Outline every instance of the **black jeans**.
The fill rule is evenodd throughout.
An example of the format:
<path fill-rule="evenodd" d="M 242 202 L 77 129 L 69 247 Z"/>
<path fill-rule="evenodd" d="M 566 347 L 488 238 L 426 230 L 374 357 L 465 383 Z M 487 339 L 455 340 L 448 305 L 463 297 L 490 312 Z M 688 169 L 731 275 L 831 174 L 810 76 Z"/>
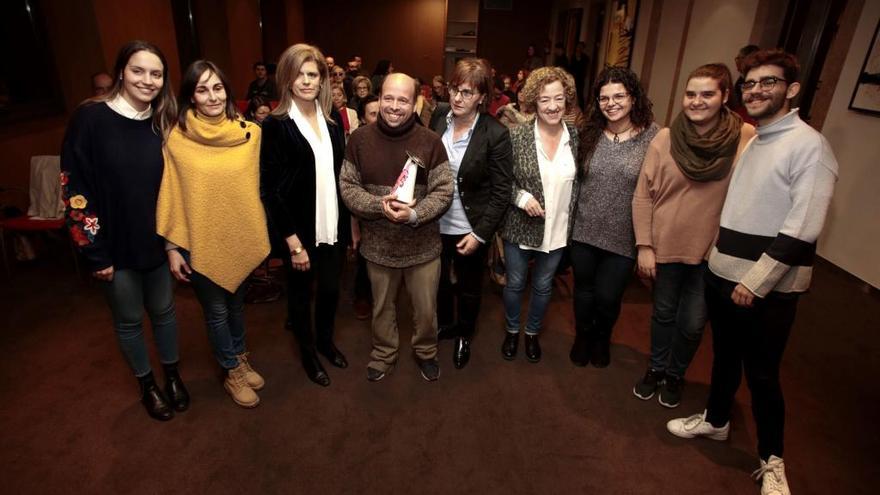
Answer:
<path fill-rule="evenodd" d="M 734 285 L 708 272 L 706 282 L 706 298 L 713 335 L 713 348 L 714 356 L 710 392 L 707 407 L 707 421 L 719 428 L 729 421 L 735 394 L 741 382 L 741 377 L 744 368 L 747 384 L 752 396 L 752 412 L 757 427 L 758 451 L 761 458 L 766 460 L 772 455 L 783 456 L 784 402 L 779 379 L 779 369 L 790 330 L 795 318 L 798 296 L 789 294 L 770 293 L 766 298 L 755 298 L 753 308 L 746 308 L 735 305 L 730 297 Z"/>
<path fill-rule="evenodd" d="M 286 258 L 285 263 L 288 276 L 288 318 L 299 343 L 303 348 L 312 349 L 316 344 L 323 345 L 331 343 L 333 339 L 335 316 L 339 298 L 340 282 L 345 256 L 345 246 L 338 242 L 334 245 L 322 244 L 316 247 L 306 247 L 310 263 L 309 271 L 297 271 L 292 269 L 290 258 Z M 311 304 L 313 296 L 313 284 L 315 288 L 315 322 L 313 331 L 311 312 Z"/>
<path fill-rule="evenodd" d="M 679 263 L 656 263 L 656 276 L 653 286 L 653 310 L 651 320 L 651 350 L 650 367 L 656 370 L 678 378 L 683 378 L 688 367 L 699 346 L 707 317 L 705 297 L 705 282 L 706 262 L 696 265 L 690 265 Z"/>
<path fill-rule="evenodd" d="M 612 331 L 620 312 L 623 294 L 633 272 L 635 259 L 615 254 L 593 246 L 572 240 L 569 247 L 574 279 L 574 295 L 573 299 L 576 331 L 587 334 L 592 340 L 609 342 Z"/>
<path fill-rule="evenodd" d="M 453 324 L 457 326 L 457 334 L 464 337 L 471 337 L 475 331 L 476 323 L 481 303 L 482 283 L 486 265 L 487 245 L 482 243 L 476 251 L 467 256 L 463 256 L 457 252 L 456 245 L 464 236 L 442 234 L 441 239 L 442 243 L 440 280 L 437 295 L 437 311 L 438 327 L 448 326 Z M 454 271 L 456 283 L 452 284 L 452 271 Z M 457 303 L 457 320 L 456 317 L 456 301 Z"/>

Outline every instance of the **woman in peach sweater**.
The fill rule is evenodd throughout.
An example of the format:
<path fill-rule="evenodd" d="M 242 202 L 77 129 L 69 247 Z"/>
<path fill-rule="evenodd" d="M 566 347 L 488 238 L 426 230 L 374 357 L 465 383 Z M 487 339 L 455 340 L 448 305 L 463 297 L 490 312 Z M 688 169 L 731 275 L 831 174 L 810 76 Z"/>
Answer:
<path fill-rule="evenodd" d="M 648 370 L 634 388 L 634 396 L 647 401 L 660 389 L 659 400 L 661 405 L 671 408 L 678 407 L 685 372 L 699 345 L 707 315 L 704 293 L 705 259 L 717 234 L 721 212 L 732 170 L 736 160 L 755 133 L 755 129 L 725 107 L 731 88 L 730 70 L 724 64 L 707 64 L 696 69 L 689 76 L 680 112 L 669 128 L 661 130 L 652 141 L 646 154 L 632 203 L 633 223 L 638 254 L 638 271 L 640 276 L 653 281 L 653 311 L 651 319 L 651 358 Z"/>

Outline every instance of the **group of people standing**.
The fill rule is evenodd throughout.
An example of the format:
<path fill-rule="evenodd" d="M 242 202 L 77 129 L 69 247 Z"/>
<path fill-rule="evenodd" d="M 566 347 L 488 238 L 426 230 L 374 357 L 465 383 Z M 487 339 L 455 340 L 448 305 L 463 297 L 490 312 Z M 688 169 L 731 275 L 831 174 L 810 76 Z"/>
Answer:
<path fill-rule="evenodd" d="M 151 416 L 164 421 L 187 409 L 191 400 L 179 373 L 172 277 L 192 284 L 204 312 L 209 339 L 231 398 L 242 407 L 256 407 L 265 380 L 252 366 L 246 344 L 243 312 L 246 277 L 272 252 L 284 260 L 288 281 L 288 326 L 296 335 L 306 376 L 322 387 L 331 383 L 320 358 L 341 369 L 349 365 L 333 336 L 347 247 L 363 256 L 372 298 L 372 348 L 366 379 L 378 382 L 393 370 L 399 358 L 396 300 L 403 283 L 413 306 L 412 349 L 421 374 L 428 382 L 439 379 L 438 338 L 454 338 L 453 365 L 466 367 L 478 325 L 486 256 L 500 236 L 505 262 L 503 359 L 515 359 L 523 330 L 525 357 L 531 362 L 541 361 L 540 336 L 555 277 L 564 259 L 572 264 L 576 334 L 569 357 L 576 366 L 608 367 L 611 337 L 633 269 L 652 283 L 651 356 L 647 371 L 633 389 L 634 396 L 673 408 L 679 405 L 684 374 L 698 346 L 706 319 L 712 321 L 714 361 L 707 409 L 702 413 L 668 422 L 669 432 L 682 438 L 727 439 L 731 406 L 744 367 L 757 423 L 763 493 L 788 493 L 782 460 L 783 403 L 778 370 L 799 295 L 808 288 L 815 246 L 832 193 L 838 167 L 825 139 L 800 120 L 790 103 L 799 91 L 797 60 L 779 50 L 762 50 L 745 59 L 742 100 L 758 131 L 725 106 L 733 88 L 730 71 L 722 64 L 705 64 L 689 74 L 679 113 L 668 128 L 660 129 L 638 76 L 627 68 L 607 67 L 595 78 L 586 115 L 575 112 L 578 91 L 571 75 L 557 66 L 532 70 L 520 91 L 523 112 L 535 117 L 509 130 L 486 112 L 494 95 L 491 67 L 484 59 L 459 60 L 448 84 L 449 103 L 439 103 L 425 123 L 415 109 L 419 92 L 416 81 L 403 73 L 388 73 L 379 83 L 375 121 L 348 132 L 335 100 L 329 67 L 318 47 L 294 44 L 281 55 L 276 74 L 279 103 L 259 125 L 243 120 L 236 110 L 225 74 L 210 61 L 196 61 L 185 71 L 176 102 L 167 83 L 167 61 L 154 45 L 134 40 L 119 51 L 111 92 L 82 105 L 72 118 L 62 150 L 62 179 L 69 229 L 96 278 L 103 280 L 120 348 L 141 384 L 143 405 Z M 143 307 L 150 316 L 166 385 L 160 389 L 150 366 L 141 322 Z M 522 297 L 530 290 L 527 318 L 521 318 Z"/>

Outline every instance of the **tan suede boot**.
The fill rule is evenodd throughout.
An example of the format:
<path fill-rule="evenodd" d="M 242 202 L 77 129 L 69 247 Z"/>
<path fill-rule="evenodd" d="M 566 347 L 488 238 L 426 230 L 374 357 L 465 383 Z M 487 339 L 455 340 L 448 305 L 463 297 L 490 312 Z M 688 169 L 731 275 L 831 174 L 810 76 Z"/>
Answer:
<path fill-rule="evenodd" d="M 256 407 L 259 403 L 260 399 L 254 390 L 247 384 L 246 371 L 243 365 L 239 364 L 236 368 L 232 369 L 227 372 L 227 376 L 224 382 L 224 387 L 235 403 L 243 407 L 250 408 Z"/>
<path fill-rule="evenodd" d="M 249 387 L 256 391 L 261 390 L 265 384 L 263 377 L 254 370 L 248 360 L 249 352 L 245 352 L 236 356 L 240 365 L 244 367 L 245 371 L 246 381 Z"/>

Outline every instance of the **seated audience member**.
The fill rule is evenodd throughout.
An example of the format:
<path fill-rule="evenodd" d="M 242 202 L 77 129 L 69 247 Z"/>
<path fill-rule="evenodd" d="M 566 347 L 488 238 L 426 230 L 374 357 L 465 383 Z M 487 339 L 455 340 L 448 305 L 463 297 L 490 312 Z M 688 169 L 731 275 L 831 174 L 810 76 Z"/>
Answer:
<path fill-rule="evenodd" d="M 502 89 L 497 81 L 493 80 L 493 87 L 489 96 L 491 98 L 488 107 L 488 112 L 492 117 L 497 117 L 499 108 L 510 103 L 510 99 L 505 95 L 503 94 Z"/>
<path fill-rule="evenodd" d="M 536 363 L 542 358 L 539 336 L 552 293 L 553 278 L 569 239 L 570 223 L 569 219 L 577 196 L 576 159 L 579 144 L 577 130 L 563 121 L 566 109 L 576 105 L 576 93 L 564 70 L 554 67 L 542 67 L 531 73 L 523 90 L 524 109 L 536 113 L 536 118 L 510 130 L 512 150 L 523 150 L 513 155 L 513 170 L 512 205 L 508 210 L 502 230 L 507 273 L 507 284 L 502 291 L 506 328 L 502 349 L 503 358 L 510 361 L 516 357 L 519 339 L 522 296 L 526 288 L 530 261 L 534 260 L 532 278 L 532 288 L 525 331 L 525 353 L 529 362 Z"/>
<path fill-rule="evenodd" d="M 111 90 L 113 86 L 113 78 L 105 72 L 98 72 L 93 75 L 91 79 L 93 96 L 102 96 L 108 94 Z"/>
<path fill-rule="evenodd" d="M 333 106 L 340 114 L 340 119 L 344 130 L 344 134 L 346 138 L 358 127 L 359 123 L 356 111 L 347 107 L 347 97 L 341 84 L 332 84 L 331 89 L 331 99 Z"/>
<path fill-rule="evenodd" d="M 725 106 L 732 84 L 730 71 L 724 64 L 707 64 L 696 69 L 689 76 L 682 101 L 682 109 L 669 128 L 661 130 L 652 141 L 645 156 L 632 202 L 633 223 L 638 254 L 637 265 L 640 277 L 652 280 L 653 310 L 650 322 L 651 362 L 643 378 L 632 391 L 639 399 L 650 400 L 659 388 L 659 404 L 672 409 L 679 405 L 685 373 L 699 345 L 707 316 L 705 300 L 705 261 L 718 230 L 721 211 L 736 158 L 755 133 L 754 128 Z"/>
<path fill-rule="evenodd" d="M 432 78 L 432 98 L 435 103 L 444 102 L 448 102 L 449 100 L 446 82 L 442 75 L 437 75 Z"/>
<path fill-rule="evenodd" d="M 330 77 L 330 82 L 331 86 L 337 85 L 341 86 L 346 99 L 345 104 L 348 105 L 348 95 L 354 94 L 353 93 L 351 85 L 352 81 L 346 78 L 346 74 L 343 68 L 339 66 L 335 66 L 332 70 L 329 71 Z"/>
<path fill-rule="evenodd" d="M 379 99 L 374 95 L 370 94 L 361 100 L 358 111 L 358 116 L 362 125 L 366 125 L 375 123 L 378 117 L 379 107 Z"/>
<path fill-rule="evenodd" d="M 328 55 L 328 56 L 325 57 L 325 62 L 329 71 L 332 73 L 333 70 L 336 66 L 334 57 Z"/>
<path fill-rule="evenodd" d="M 372 94 L 372 87 L 369 77 L 358 75 L 352 79 L 351 86 L 354 94 L 349 99 L 349 106 L 357 111 L 360 107 L 361 101 L 367 97 L 367 96 Z"/>
<path fill-rule="evenodd" d="M 454 184 L 441 138 L 425 127 L 416 124 L 413 106 L 416 96 L 415 81 L 403 73 L 386 77 L 380 90 L 380 113 L 376 125 L 369 125 L 350 137 L 339 183 L 343 199 L 354 215 L 360 218 L 364 232 L 360 249 L 367 261 L 373 296 L 373 348 L 367 370 L 367 380 L 380 381 L 395 365 L 399 356 L 397 301 L 399 290 L 403 284 L 410 296 L 413 322 L 412 346 L 422 377 L 429 381 L 438 380 L 440 371 L 437 355 L 436 300 L 439 277 L 441 244 L 438 218 L 449 208 Z M 396 189 L 395 184 L 405 165 L 413 175 L 412 186 Z"/>
<path fill-rule="evenodd" d="M 470 344 L 475 332 L 482 298 L 482 281 L 489 246 L 493 245 L 495 233 L 503 220 L 509 204 L 512 184 L 511 168 L 512 154 L 508 130 L 486 113 L 492 85 L 488 62 L 482 59 L 466 58 L 457 62 L 449 84 L 450 103 L 438 103 L 429 127 L 440 135 L 448 156 L 454 187 L 452 205 L 439 221 L 442 245 L 440 282 L 437 300 L 437 318 L 440 331 L 438 338 L 454 338 L 453 363 L 458 370 L 466 365 L 470 356 Z"/>
<path fill-rule="evenodd" d="M 260 97 L 255 97 L 249 101 L 248 106 L 244 115 L 244 118 L 249 121 L 261 125 L 264 119 L 268 116 L 271 111 L 271 107 L 269 102 Z"/>
<path fill-rule="evenodd" d="M 381 90 L 382 82 L 386 76 L 394 71 L 393 66 L 390 60 L 384 59 L 383 60 L 379 60 L 370 78 L 374 93 L 378 94 Z"/>
<path fill-rule="evenodd" d="M 277 100 L 277 92 L 274 80 L 269 76 L 265 62 L 258 61 L 253 66 L 254 73 L 256 77 L 249 85 L 245 99 L 250 100 L 256 97 L 260 97 L 269 101 Z"/>
<path fill-rule="evenodd" d="M 759 467 L 752 475 L 762 482 L 761 494 L 790 495 L 783 462 L 785 406 L 780 380 L 780 367 L 795 317 L 800 295 L 809 289 L 817 242 L 827 215 L 838 173 L 838 164 L 826 138 L 801 119 L 792 104 L 800 90 L 800 68 L 795 56 L 780 50 L 760 50 L 743 59 L 744 80 L 741 85 L 746 110 L 758 123 L 755 137 L 742 153 L 733 171 L 721 213 L 719 233 L 709 256 L 706 283 L 706 301 L 712 329 L 713 361 L 709 393 L 705 411 L 667 422 L 667 431 L 681 438 L 705 437 L 714 440 L 727 440 L 730 430 L 735 397 L 744 375 L 750 392 L 751 410 L 756 427 Z"/>

